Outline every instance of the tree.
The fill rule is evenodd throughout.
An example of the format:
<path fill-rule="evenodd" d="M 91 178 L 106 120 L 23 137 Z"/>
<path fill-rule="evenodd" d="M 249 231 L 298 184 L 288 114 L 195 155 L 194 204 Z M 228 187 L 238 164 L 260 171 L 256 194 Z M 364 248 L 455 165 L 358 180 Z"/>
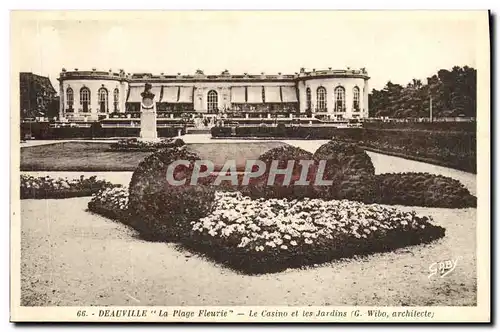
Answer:
<path fill-rule="evenodd" d="M 404 87 L 389 81 L 381 91 L 374 89 L 369 96 L 370 112 L 370 116 L 385 116 L 403 118 L 429 117 L 430 101 L 432 97 L 433 116 L 437 117 L 448 116 L 459 116 L 476 117 L 476 101 L 477 75 L 476 70 L 467 66 L 462 67 L 454 66 L 451 70 L 443 69 L 439 70 L 435 75 L 427 78 L 427 85 L 418 79 L 413 79 Z"/>

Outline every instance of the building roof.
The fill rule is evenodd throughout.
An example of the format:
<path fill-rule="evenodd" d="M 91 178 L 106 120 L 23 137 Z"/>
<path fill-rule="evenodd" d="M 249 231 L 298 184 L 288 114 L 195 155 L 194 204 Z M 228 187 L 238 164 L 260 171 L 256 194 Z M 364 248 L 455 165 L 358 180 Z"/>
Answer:
<path fill-rule="evenodd" d="M 49 78 L 47 77 L 31 73 L 32 72 L 21 72 L 20 75 L 20 83 L 23 84 L 35 84 L 37 90 L 45 90 L 46 92 L 56 94 L 57 92 L 54 88 Z"/>
<path fill-rule="evenodd" d="M 59 80 L 72 79 L 100 79 L 117 80 L 131 82 L 177 82 L 182 81 L 186 82 L 237 81 L 293 81 L 313 78 L 318 77 L 326 78 L 331 77 L 354 77 L 358 78 L 369 79 L 367 72 L 364 68 L 358 69 L 334 69 L 330 68 L 322 70 L 311 69 L 311 71 L 307 71 L 302 67 L 299 72 L 292 74 L 284 74 L 280 73 L 274 74 L 250 74 L 246 73 L 242 74 L 231 74 L 229 71 L 225 70 L 219 74 L 205 74 L 202 70 L 198 70 L 193 74 L 187 74 L 177 73 L 176 75 L 168 74 L 137 73 L 126 73 L 121 69 L 118 73 L 111 70 L 107 71 L 98 71 L 94 68 L 90 71 L 80 71 L 76 69 L 72 71 L 68 71 L 63 68 L 60 74 Z"/>

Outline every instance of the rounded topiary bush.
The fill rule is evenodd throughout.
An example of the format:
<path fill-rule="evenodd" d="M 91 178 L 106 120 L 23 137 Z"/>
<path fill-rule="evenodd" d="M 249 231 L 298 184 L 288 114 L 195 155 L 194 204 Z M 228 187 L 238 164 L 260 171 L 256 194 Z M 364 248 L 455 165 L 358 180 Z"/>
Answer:
<path fill-rule="evenodd" d="M 333 181 L 332 185 L 328 187 L 317 187 L 315 188 L 319 197 L 326 199 L 347 199 L 371 203 L 376 199 L 375 194 L 375 183 L 373 178 L 375 170 L 371 159 L 363 149 L 353 143 L 334 141 L 330 141 L 319 148 L 314 155 L 314 159 L 318 163 L 323 160 L 327 162 L 326 163 L 323 179 Z"/>
<path fill-rule="evenodd" d="M 283 146 L 271 149 L 259 156 L 258 160 L 263 161 L 266 166 L 264 174 L 251 180 L 248 186 L 240 186 L 240 191 L 244 194 L 256 198 L 291 198 L 312 197 L 313 185 L 294 185 L 295 182 L 298 181 L 301 175 L 303 166 L 298 162 L 301 160 L 313 160 L 313 154 L 300 148 L 289 145 Z M 288 185 L 284 185 L 285 175 L 277 175 L 271 185 L 268 185 L 271 165 L 276 159 L 279 169 L 286 169 L 289 161 L 294 162 L 291 180 Z M 311 165 L 308 172 L 307 180 L 311 183 L 314 179 L 315 169 L 316 165 Z"/>
<path fill-rule="evenodd" d="M 176 240 L 188 235 L 191 221 L 205 216 L 210 209 L 214 196 L 214 188 L 200 184 L 194 185 L 189 184 L 196 160 L 200 160 L 200 157 L 185 146 L 161 149 L 143 160 L 134 172 L 129 187 L 129 206 L 131 217 L 130 224 L 141 233 L 143 237 L 150 239 Z M 189 166 L 177 166 L 174 175 L 175 180 L 187 179 L 185 185 L 177 186 L 171 185 L 167 180 L 167 167 L 176 160 L 189 160 Z"/>
<path fill-rule="evenodd" d="M 452 208 L 458 208 L 475 207 L 478 201 L 460 181 L 440 175 L 436 175 L 428 173 L 406 172 L 404 173 L 389 173 L 376 175 L 375 180 L 378 199 L 378 203 L 384 204 L 418 206 Z"/>

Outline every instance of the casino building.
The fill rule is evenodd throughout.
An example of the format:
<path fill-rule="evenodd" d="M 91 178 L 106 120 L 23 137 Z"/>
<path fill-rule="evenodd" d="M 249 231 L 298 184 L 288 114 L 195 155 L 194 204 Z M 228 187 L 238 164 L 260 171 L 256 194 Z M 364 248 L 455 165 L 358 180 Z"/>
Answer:
<path fill-rule="evenodd" d="M 281 118 L 312 118 L 330 120 L 364 118 L 368 117 L 368 75 L 364 68 L 357 70 L 350 69 L 340 70 L 330 69 L 306 71 L 303 67 L 299 73 L 270 75 L 262 73 L 258 75 L 244 74 L 233 75 L 226 70 L 218 75 L 208 75 L 198 69 L 194 75 L 174 75 L 143 73 L 128 74 L 123 69 L 118 72 L 108 71 L 81 71 L 77 69 L 69 71 L 63 68 L 58 79 L 60 99 L 59 118 L 68 122 L 95 121 L 116 117 L 123 118 L 139 118 L 141 95 L 146 83 L 150 83 L 155 97 L 158 118 L 173 119 L 182 117 L 201 118 L 240 118 L 245 119 L 258 118 L 262 119 Z"/>

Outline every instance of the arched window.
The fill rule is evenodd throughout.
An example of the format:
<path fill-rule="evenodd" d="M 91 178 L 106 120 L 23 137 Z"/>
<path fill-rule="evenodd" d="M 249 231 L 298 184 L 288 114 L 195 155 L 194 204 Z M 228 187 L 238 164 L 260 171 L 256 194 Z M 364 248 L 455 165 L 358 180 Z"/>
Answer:
<path fill-rule="evenodd" d="M 207 99 L 207 108 L 209 113 L 212 113 L 217 112 L 218 108 L 218 95 L 216 91 L 212 90 L 208 92 Z"/>
<path fill-rule="evenodd" d="M 73 89 L 69 87 L 68 87 L 66 91 L 66 95 L 67 105 L 69 109 L 73 109 L 74 97 Z"/>
<path fill-rule="evenodd" d="M 117 88 L 115 88 L 113 93 L 114 107 L 114 111 L 118 111 L 119 97 L 119 89 Z"/>
<path fill-rule="evenodd" d="M 327 107 L 326 96 L 326 89 L 323 87 L 319 87 L 317 90 L 317 110 L 321 112 L 322 112 L 326 111 Z"/>
<path fill-rule="evenodd" d="M 84 87 L 80 89 L 80 103 L 82 106 L 82 107 L 83 112 L 89 112 L 90 109 L 89 108 L 91 98 L 90 91 L 88 88 Z"/>
<path fill-rule="evenodd" d="M 335 112 L 345 112 L 345 90 L 343 87 L 339 86 L 340 87 L 335 88 L 334 92 L 335 102 Z"/>
<path fill-rule="evenodd" d="M 306 90 L 306 108 L 307 110 L 311 110 L 312 106 L 311 105 L 311 89 L 308 87 Z"/>
<path fill-rule="evenodd" d="M 99 88 L 98 93 L 99 111 L 100 112 L 107 112 L 108 108 L 108 93 L 107 89 L 103 88 Z"/>
<path fill-rule="evenodd" d="M 360 110 L 360 90 L 356 85 L 353 89 L 353 111 L 357 111 L 356 112 Z"/>

